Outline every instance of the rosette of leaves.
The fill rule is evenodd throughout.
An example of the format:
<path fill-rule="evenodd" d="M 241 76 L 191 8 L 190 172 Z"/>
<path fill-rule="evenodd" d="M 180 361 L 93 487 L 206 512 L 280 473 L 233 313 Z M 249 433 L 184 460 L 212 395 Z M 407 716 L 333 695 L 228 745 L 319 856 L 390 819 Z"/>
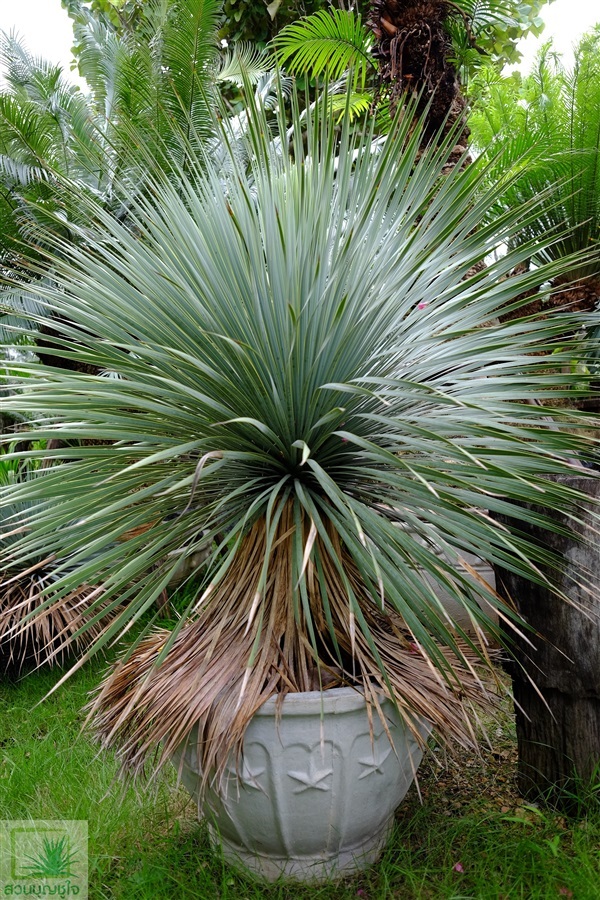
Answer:
<path fill-rule="evenodd" d="M 400 110 L 388 139 L 375 139 L 373 122 L 362 128 L 332 123 L 326 96 L 304 110 L 292 92 L 290 132 L 281 95 L 276 130 L 261 108 L 249 105 L 250 158 L 242 160 L 223 132 L 231 159 L 217 170 L 203 158 L 194 178 L 155 179 L 152 197 L 132 199 L 135 232 L 97 208 L 97 232 L 83 245 L 57 245 L 56 280 L 38 299 L 61 316 L 63 353 L 119 374 L 118 381 L 26 360 L 7 407 L 24 415 L 51 408 L 53 421 L 38 418 L 26 437 L 85 440 L 85 445 L 54 451 L 64 464 L 5 492 L 5 502 L 35 502 L 9 560 L 19 566 L 40 552 L 55 556 L 55 588 L 62 598 L 87 581 L 102 584 L 105 601 L 127 601 L 93 648 L 116 638 L 148 612 L 180 562 L 169 555 L 183 545 L 190 554 L 211 547 L 203 580 L 173 631 L 147 626 L 108 675 L 93 705 L 95 727 L 107 745 L 117 745 L 122 761 L 140 773 L 151 759 L 161 764 L 198 725 L 206 781 L 241 744 L 246 725 L 267 697 L 349 683 L 363 690 L 376 716 L 380 694 L 389 695 L 412 728 L 415 715 L 425 717 L 442 736 L 473 743 L 474 704 L 487 696 L 475 665 L 491 666 L 483 625 L 504 642 L 509 639 L 478 604 L 484 600 L 496 609 L 505 628 L 522 626 L 514 609 L 460 563 L 470 553 L 540 581 L 540 564 L 560 566 L 550 550 L 529 540 L 519 524 L 531 520 L 556 530 L 551 510 L 568 508 L 576 521 L 582 496 L 548 475 L 564 473 L 596 452 L 583 415 L 549 403 L 570 389 L 570 376 L 556 372 L 569 354 L 570 317 L 499 324 L 497 310 L 567 269 L 569 260 L 548 263 L 514 278 L 505 277 L 541 243 L 512 246 L 510 238 L 537 214 L 537 200 L 489 219 L 498 194 L 476 165 L 446 170 L 455 135 L 424 149 L 414 104 Z M 471 638 L 440 602 L 435 586 L 450 594 L 473 622 Z M 508 242 L 510 250 L 485 268 L 475 265 Z M 543 497 L 548 516 L 524 506 L 531 496 Z M 494 513 L 515 521 L 510 532 L 495 521 Z M 589 573 L 576 576 L 596 590 Z"/>

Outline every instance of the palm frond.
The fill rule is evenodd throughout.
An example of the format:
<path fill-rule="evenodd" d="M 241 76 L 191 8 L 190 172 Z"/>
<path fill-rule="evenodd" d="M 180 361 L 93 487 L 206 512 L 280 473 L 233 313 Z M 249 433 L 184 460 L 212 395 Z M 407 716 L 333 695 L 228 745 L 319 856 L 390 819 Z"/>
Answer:
<path fill-rule="evenodd" d="M 51 63 L 40 57 L 33 57 L 15 31 L 8 33 L 1 31 L 0 36 L 0 59 L 5 70 L 4 79 L 11 89 L 18 93 L 23 93 L 38 101 L 47 97 L 49 85 L 58 85 L 62 80 L 62 67 Z"/>
<path fill-rule="evenodd" d="M 217 51 L 216 36 L 220 6 L 218 0 L 176 0 L 170 6 L 162 37 L 161 58 L 165 88 L 162 100 L 166 110 L 191 138 L 192 132 L 187 123 L 191 123 L 197 135 L 205 134 L 207 124 L 212 122 L 211 110 L 207 106 L 207 97 L 209 93 L 210 73 L 216 62 Z"/>
<path fill-rule="evenodd" d="M 4 288 L 0 293 L 0 345 L 9 345 L 18 341 L 24 332 L 36 330 L 38 321 L 43 317 L 45 311 L 41 303 L 31 294 L 8 288 Z"/>
<path fill-rule="evenodd" d="M 479 32 L 494 25 L 509 25 L 514 22 L 514 11 L 511 3 L 500 0 L 459 0 L 452 4 L 466 16 L 475 35 Z"/>
<path fill-rule="evenodd" d="M 368 72 L 376 66 L 371 52 L 372 36 L 362 23 L 356 12 L 333 8 L 317 12 L 283 28 L 273 41 L 274 52 L 279 64 L 294 73 L 308 73 L 311 77 L 320 78 L 325 77 L 331 81 L 336 81 L 348 70 L 352 69 L 352 83 L 355 91 L 364 91 Z"/>
<path fill-rule="evenodd" d="M 554 55 L 550 43 L 542 48 L 531 73 L 521 84 L 513 79 L 498 80 L 485 90 L 482 102 L 470 121 L 473 136 L 480 146 L 486 145 L 489 159 L 501 143 L 503 150 L 489 174 L 493 180 L 501 179 L 505 170 L 511 171 L 512 187 L 504 195 L 504 202 L 515 206 L 536 195 L 548 196 L 548 207 L 522 234 L 523 241 L 563 222 L 564 237 L 535 257 L 545 260 L 589 249 L 585 263 L 574 268 L 571 274 L 573 279 L 592 277 L 597 279 L 600 274 L 600 243 L 598 239 L 600 204 L 600 34 L 592 32 L 579 43 L 572 72 L 568 71 Z M 519 157 L 523 176 L 514 180 L 512 166 Z"/>
<path fill-rule="evenodd" d="M 42 167 L 19 161 L 2 153 L 0 156 L 0 179 L 5 182 L 9 182 L 20 187 L 27 187 L 32 184 L 48 179 L 48 172 Z"/>
<path fill-rule="evenodd" d="M 30 162 L 34 162 L 41 169 L 44 162 L 53 163 L 55 159 L 56 147 L 55 139 L 56 129 L 52 135 L 52 123 L 48 123 L 45 116 L 41 116 L 39 108 L 29 101 L 23 102 L 18 100 L 10 95 L 0 95 L 0 118 L 2 129 L 0 138 L 3 155 L 8 157 L 10 151 L 20 151 L 21 160 L 26 153 L 25 157 Z M 14 165 L 18 165 L 18 157 Z"/>
<path fill-rule="evenodd" d="M 373 98 L 371 94 L 367 93 L 353 93 L 349 96 L 346 91 L 343 93 L 332 93 L 330 96 L 331 108 L 338 122 L 345 115 L 349 116 L 351 121 L 364 115 L 371 109 L 373 102 Z"/>
<path fill-rule="evenodd" d="M 269 53 L 265 50 L 246 43 L 234 45 L 233 49 L 229 49 L 226 55 L 221 61 L 216 74 L 217 80 L 223 82 L 231 82 L 242 88 L 245 83 L 256 84 L 272 67 L 272 59 Z"/>
<path fill-rule="evenodd" d="M 12 213 L 12 228 L 7 229 L 1 252 L 5 261 L 25 254 L 25 244 L 34 221 L 50 228 L 49 214 L 61 210 L 65 221 L 77 220 L 77 204 L 66 210 L 57 182 L 62 176 L 79 181 L 81 191 L 101 194 L 110 160 L 103 137 L 86 97 L 65 79 L 60 68 L 33 58 L 16 38 L 6 39 L 3 48 L 14 70 L 6 92 L 0 94 L 0 184 Z M 20 248 L 9 237 L 15 231 L 22 240 Z M 39 259 L 40 244 L 29 247 L 29 251 Z"/>

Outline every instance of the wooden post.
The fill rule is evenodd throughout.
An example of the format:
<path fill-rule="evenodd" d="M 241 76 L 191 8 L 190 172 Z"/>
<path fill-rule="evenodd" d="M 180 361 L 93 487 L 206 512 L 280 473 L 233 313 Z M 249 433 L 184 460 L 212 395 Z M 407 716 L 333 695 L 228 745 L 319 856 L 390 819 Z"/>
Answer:
<path fill-rule="evenodd" d="M 587 615 L 554 595 L 551 591 L 500 568 L 496 569 L 497 591 L 507 599 L 512 599 L 523 618 L 536 632 L 528 635 L 534 647 L 518 639 L 516 650 L 517 662 L 509 664 L 514 690 L 519 759 L 518 764 L 519 789 L 524 796 L 531 799 L 546 798 L 569 808 L 569 791 L 574 793 L 581 784 L 588 784 L 593 777 L 600 782 L 600 533 L 593 535 L 590 529 L 592 507 L 598 512 L 600 497 L 600 481 L 584 476 L 560 476 L 561 482 L 588 495 L 586 523 L 573 529 L 586 538 L 585 542 L 519 522 L 519 528 L 530 537 L 557 553 L 563 561 L 562 572 L 541 569 L 554 585 L 587 611 Z M 577 571 L 582 568 L 596 577 L 595 591 L 577 582 Z M 567 528 L 571 526 L 567 515 L 556 515 L 556 519 Z"/>

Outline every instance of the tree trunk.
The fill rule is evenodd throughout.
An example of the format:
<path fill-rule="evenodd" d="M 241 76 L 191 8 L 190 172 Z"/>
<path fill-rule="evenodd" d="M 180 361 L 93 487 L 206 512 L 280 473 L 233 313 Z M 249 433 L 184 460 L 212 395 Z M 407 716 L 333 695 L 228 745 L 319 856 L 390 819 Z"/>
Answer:
<path fill-rule="evenodd" d="M 5 436 L 15 431 L 15 422 L 5 413 L 0 409 L 0 435 Z"/>
<path fill-rule="evenodd" d="M 516 660 L 510 663 L 515 702 L 518 746 L 518 781 L 521 794 L 531 799 L 547 798 L 569 809 L 576 803 L 577 792 L 597 775 L 600 755 L 600 591 L 587 589 L 576 579 L 581 567 L 593 575 L 600 575 L 600 543 L 597 538 L 590 540 L 591 511 L 600 499 L 600 482 L 587 476 L 561 476 L 560 481 L 589 495 L 590 501 L 586 505 L 586 524 L 577 527 L 577 532 L 588 540 L 552 533 L 538 527 L 518 525 L 532 538 L 558 554 L 563 562 L 562 571 L 541 569 L 554 585 L 587 612 L 582 612 L 542 586 L 534 584 L 498 567 L 496 571 L 497 589 L 504 598 L 512 601 L 524 619 L 535 632 L 529 635 L 533 648 L 523 640 L 517 640 Z M 566 514 L 557 518 L 564 527 L 571 527 Z"/>
<path fill-rule="evenodd" d="M 400 100 L 407 95 L 418 98 L 418 113 L 428 112 L 423 140 L 426 145 L 442 129 L 445 136 L 460 120 L 461 128 L 455 132 L 456 146 L 451 161 L 450 171 L 464 157 L 469 135 L 466 118 L 466 101 L 462 93 L 459 76 L 452 60 L 453 48 L 447 25 L 457 11 L 456 5 L 446 0 L 373 0 L 367 22 L 375 37 L 373 54 L 379 63 L 378 77 L 379 86 L 390 99 L 392 112 Z"/>

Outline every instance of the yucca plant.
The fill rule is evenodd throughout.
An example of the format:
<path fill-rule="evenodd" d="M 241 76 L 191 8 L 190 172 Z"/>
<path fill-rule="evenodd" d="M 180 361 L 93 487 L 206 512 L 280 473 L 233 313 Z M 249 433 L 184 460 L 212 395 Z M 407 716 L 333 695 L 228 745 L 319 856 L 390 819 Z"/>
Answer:
<path fill-rule="evenodd" d="M 86 582 L 101 583 L 107 602 L 124 608 L 93 646 L 103 647 L 148 612 L 178 563 L 169 554 L 184 545 L 190 553 L 212 545 L 204 582 L 174 631 L 146 629 L 108 675 L 93 705 L 96 729 L 138 773 L 161 746 L 159 763 L 199 726 L 205 776 L 221 770 L 254 713 L 269 696 L 334 684 L 358 685 L 376 709 L 380 692 L 391 697 L 412 728 L 415 714 L 426 717 L 441 734 L 472 742 L 473 702 L 486 694 L 474 664 L 490 662 L 482 626 L 501 636 L 477 602 L 486 599 L 508 625 L 519 617 L 487 584 L 459 564 L 469 552 L 540 581 L 539 562 L 559 564 L 549 552 L 493 520 L 496 513 L 554 528 L 553 521 L 520 505 L 535 495 L 551 510 L 568 506 L 577 520 L 579 495 L 546 476 L 567 471 L 594 452 L 595 443 L 581 430 L 585 417 L 548 404 L 565 393 L 569 376 L 558 374 L 570 318 L 498 324 L 495 313 L 527 290 L 565 271 L 570 262 L 556 262 L 507 280 L 506 275 L 539 244 L 520 245 L 484 268 L 475 266 L 538 214 L 535 200 L 482 226 L 498 196 L 477 166 L 446 172 L 454 135 L 422 152 L 422 127 L 415 127 L 413 106 L 400 112 L 387 141 L 375 141 L 372 130 L 333 125 L 325 99 L 303 112 L 294 94 L 290 141 L 281 96 L 278 132 L 259 108 L 250 106 L 251 170 L 222 131 L 231 159 L 217 170 L 204 159 L 195 178 L 155 182 L 152 200 L 133 200 L 134 229 L 95 209 L 98 231 L 83 245 L 56 245 L 56 284 L 38 292 L 38 301 L 61 317 L 60 353 L 118 373 L 117 381 L 25 361 L 6 407 L 37 418 L 28 437 L 69 439 L 86 444 L 52 451 L 57 463 L 41 478 L 5 488 L 3 502 L 36 502 L 23 534 L 1 565 L 21 565 L 41 551 L 55 557 L 55 588 L 64 596 Z M 477 633 L 472 640 L 446 612 L 432 585 L 442 587 L 466 610 Z"/>
<path fill-rule="evenodd" d="M 9 561 L 0 574 L 0 674 L 19 675 L 24 668 L 46 664 L 51 666 L 62 663 L 70 656 L 81 653 L 91 642 L 99 637 L 108 620 L 90 623 L 89 609 L 100 592 L 89 585 L 79 585 L 66 594 L 53 596 L 52 557 L 40 551 L 19 564 Z M 45 474 L 36 460 L 23 451 L 21 460 L 9 453 L 0 453 L 0 490 L 19 484 L 31 483 Z M 3 505 L 0 514 L 0 550 L 3 561 L 10 558 L 12 547 L 22 532 L 24 524 L 32 512 L 32 504 L 16 502 Z M 50 597 L 45 607 L 37 618 L 33 613 Z M 88 631 L 80 633 L 84 623 L 90 626 Z M 30 452 L 34 454 L 44 452 L 39 447 Z"/>

